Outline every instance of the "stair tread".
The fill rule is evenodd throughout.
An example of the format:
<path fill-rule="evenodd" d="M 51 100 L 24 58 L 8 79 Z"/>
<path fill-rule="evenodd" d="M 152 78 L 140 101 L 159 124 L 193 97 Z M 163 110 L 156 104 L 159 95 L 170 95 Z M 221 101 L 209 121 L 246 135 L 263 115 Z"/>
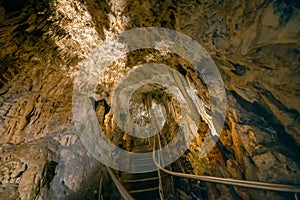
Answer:
<path fill-rule="evenodd" d="M 140 179 L 136 179 L 122 180 L 122 182 L 127 183 L 141 182 L 145 182 L 154 180 L 158 180 L 158 176 L 154 177 L 152 177 Z"/>
<path fill-rule="evenodd" d="M 151 150 L 147 149 L 132 149 L 132 152 L 139 153 L 145 153 L 152 152 L 152 148 Z"/>
<path fill-rule="evenodd" d="M 128 192 L 131 193 L 133 194 L 134 193 L 141 193 L 145 192 L 154 191 L 159 189 L 159 187 L 151 187 L 153 188 L 142 189 L 136 190 L 132 190 Z"/>
<path fill-rule="evenodd" d="M 120 180 L 133 180 L 147 178 L 153 177 L 157 177 L 158 175 L 157 176 L 157 171 L 153 171 L 155 172 L 139 173 L 134 174 L 132 173 L 125 173 L 127 172 L 122 173 L 120 178 L 122 179 Z"/>
<path fill-rule="evenodd" d="M 160 200 L 159 193 L 159 191 L 157 190 L 155 191 L 151 191 L 140 193 L 136 193 L 130 194 L 137 200 L 141 200 L 139 199 L 146 200 Z"/>

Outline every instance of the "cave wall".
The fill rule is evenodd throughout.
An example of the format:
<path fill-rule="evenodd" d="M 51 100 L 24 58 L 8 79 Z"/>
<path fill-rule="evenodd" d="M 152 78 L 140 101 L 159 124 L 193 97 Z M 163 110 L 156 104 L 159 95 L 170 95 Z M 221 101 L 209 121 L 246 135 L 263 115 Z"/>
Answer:
<path fill-rule="evenodd" d="M 242 179 L 294 184 L 300 184 L 300 162 L 298 153 L 300 141 L 300 108 L 299 99 L 300 91 L 299 42 L 300 20 L 299 2 L 284 0 L 270 1 L 200 1 L 177 0 L 157 1 L 96 1 L 46 0 L 8 1 L 2 0 L 0 8 L 0 140 L 1 148 L 0 171 L 2 194 L 9 194 L 11 199 L 42 199 L 48 197 L 64 199 L 98 195 L 94 191 L 98 184 L 86 184 L 96 182 L 101 164 L 91 157 L 81 144 L 75 133 L 72 118 L 72 101 L 73 79 L 81 61 L 85 59 L 89 52 L 106 38 L 113 36 L 122 31 L 138 27 L 152 26 L 169 28 L 183 33 L 193 38 L 207 50 L 215 62 L 222 76 L 227 92 L 227 111 L 226 122 L 218 144 L 206 158 L 197 159 L 197 148 L 192 147 L 182 159 L 190 164 L 187 168 L 182 161 L 177 163 L 178 170 L 195 173 Z M 229 199 L 237 198 L 248 199 L 268 198 L 287 199 L 291 197 L 284 194 L 261 192 L 209 184 L 205 184 L 210 199 L 220 198 Z"/>

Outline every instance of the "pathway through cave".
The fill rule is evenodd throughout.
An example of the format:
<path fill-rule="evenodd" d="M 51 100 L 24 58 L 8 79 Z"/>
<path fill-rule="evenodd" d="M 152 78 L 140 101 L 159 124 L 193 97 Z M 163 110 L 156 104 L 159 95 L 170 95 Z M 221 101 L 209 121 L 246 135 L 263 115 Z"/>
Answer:
<path fill-rule="evenodd" d="M 105 165 L 92 156 L 79 138 L 72 113 L 74 80 L 83 62 L 89 58 L 91 52 L 105 41 L 114 38 L 123 31 L 144 27 L 161 27 L 175 30 L 192 38 L 203 46 L 216 64 L 224 82 L 226 93 L 226 119 L 218 140 L 214 147 L 203 157 L 199 156 L 202 150 L 203 138 L 213 132 L 204 114 L 197 117 L 196 126 L 190 127 L 190 131 L 182 131 L 181 124 L 183 119 L 181 101 L 173 90 L 169 90 L 162 84 L 153 83 L 141 85 L 129 99 L 129 113 L 136 125 L 147 126 L 154 122 L 150 118 L 155 115 L 158 122 L 160 141 L 164 147 L 172 141 L 179 146 L 183 145 L 192 132 L 194 138 L 181 157 L 167 167 L 173 171 L 189 174 L 210 176 L 285 184 L 300 185 L 300 162 L 299 155 L 300 135 L 299 72 L 300 48 L 299 44 L 300 21 L 299 2 L 290 0 L 256 0 L 226 1 L 184 0 L 149 1 L 125 0 L 25 0 L 0 0 L 0 199 L 10 200 L 55 199 L 65 200 L 76 199 L 99 199 L 100 170 L 105 170 Z M 207 116 L 211 115 L 210 105 L 214 100 L 209 92 L 203 77 L 199 76 L 189 61 L 177 54 L 147 48 L 129 52 L 110 65 L 99 80 L 97 89 L 91 97 L 100 126 L 107 139 L 120 148 L 134 152 L 152 152 L 154 135 L 148 139 L 138 138 L 130 135 L 120 128 L 112 111 L 112 95 L 116 85 L 129 71 L 142 64 L 164 64 L 177 73 L 192 87 L 191 91 L 204 103 L 203 107 Z M 164 182 L 165 192 L 182 199 L 291 199 L 295 197 L 292 193 L 266 191 L 213 183 L 180 177 L 172 177 L 162 172 L 161 176 L 168 180 Z M 125 186 L 134 180 L 146 180 L 157 196 L 158 190 L 152 184 L 158 182 L 158 174 L 152 173 L 139 177 L 115 171 Z M 103 174 L 102 194 L 105 199 L 117 199 L 121 196 L 107 172 Z M 188 135 L 176 141 L 176 135 L 181 131 Z M 139 188 L 131 188 L 130 191 L 145 189 L 141 183 Z M 179 87 L 181 92 L 185 93 L 185 89 Z M 170 149 L 175 152 L 183 149 Z M 166 83 L 170 79 L 162 79 Z"/>

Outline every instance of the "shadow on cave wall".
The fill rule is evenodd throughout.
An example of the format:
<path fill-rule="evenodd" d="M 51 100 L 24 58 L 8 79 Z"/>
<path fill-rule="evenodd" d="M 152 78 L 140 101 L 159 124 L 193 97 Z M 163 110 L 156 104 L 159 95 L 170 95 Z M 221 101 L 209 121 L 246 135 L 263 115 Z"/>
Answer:
<path fill-rule="evenodd" d="M 6 51 L 0 51 L 0 60 L 2 61 L 0 67 L 0 89 L 6 83 L 11 80 L 14 76 L 27 67 L 27 65 L 31 62 L 33 57 L 38 56 L 42 53 L 48 54 L 50 53 L 49 49 L 55 50 L 56 46 L 53 41 L 46 37 L 42 37 L 49 25 L 45 22 L 51 11 L 50 1 L 44 1 L 28 0 L 24 1 L 18 0 L 2 0 L 0 3 L 0 9 L 1 13 L 0 18 L 0 48 Z M 47 47 L 49 52 L 41 51 Z"/>

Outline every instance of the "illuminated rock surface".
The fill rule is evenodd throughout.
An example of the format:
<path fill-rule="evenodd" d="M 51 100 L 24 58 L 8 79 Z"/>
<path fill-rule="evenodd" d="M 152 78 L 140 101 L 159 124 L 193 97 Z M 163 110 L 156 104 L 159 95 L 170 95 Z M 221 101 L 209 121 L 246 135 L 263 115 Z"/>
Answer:
<path fill-rule="evenodd" d="M 36 1 L 2 0 L 0 6 L 0 185 L 0 199 L 97 199 L 99 186 L 99 170 L 104 167 L 86 151 L 76 134 L 72 113 L 73 81 L 80 64 L 92 49 L 103 42 L 105 38 L 112 37 L 123 31 L 138 27 L 152 26 L 169 28 L 183 33 L 193 38 L 207 50 L 215 62 L 222 76 L 227 94 L 227 110 L 226 121 L 218 144 L 206 157 L 199 159 L 199 146 L 201 142 L 201 136 L 207 129 L 207 123 L 199 123 L 198 130 L 199 136 L 186 154 L 174 164 L 173 169 L 181 172 L 249 180 L 291 184 L 300 184 L 300 114 L 300 45 L 300 13 L 298 1 L 287 0 L 269 1 L 191 1 L 187 0 L 149 1 L 93 1 L 50 0 Z M 142 140 L 134 142 L 116 126 L 110 108 L 110 96 L 114 85 L 125 73 L 131 67 L 147 62 L 163 63 L 176 69 L 189 80 L 195 84 L 199 94 L 205 101 L 209 101 L 209 95 L 204 86 L 196 82 L 196 75 L 186 71 L 190 63 L 174 54 L 167 55 L 151 50 L 133 51 L 109 68 L 101 80 L 96 101 L 96 111 L 100 124 L 108 138 L 126 149 L 134 151 L 135 145 L 144 144 Z M 195 182 L 182 179 L 176 181 L 177 194 L 190 200 L 197 196 L 201 199 L 292 199 L 289 194 L 260 191 L 201 182 L 200 186 Z M 180 114 L 177 101 L 162 91 L 155 91 L 151 97 L 170 111 L 168 125 L 163 131 L 170 134 L 164 143 L 171 139 Z M 133 114 L 149 107 L 150 97 L 137 95 L 131 110 Z M 111 186 L 110 181 L 105 175 L 104 195 L 114 200 L 119 194 Z M 136 123 L 145 124 L 148 116 L 136 117 Z"/>

